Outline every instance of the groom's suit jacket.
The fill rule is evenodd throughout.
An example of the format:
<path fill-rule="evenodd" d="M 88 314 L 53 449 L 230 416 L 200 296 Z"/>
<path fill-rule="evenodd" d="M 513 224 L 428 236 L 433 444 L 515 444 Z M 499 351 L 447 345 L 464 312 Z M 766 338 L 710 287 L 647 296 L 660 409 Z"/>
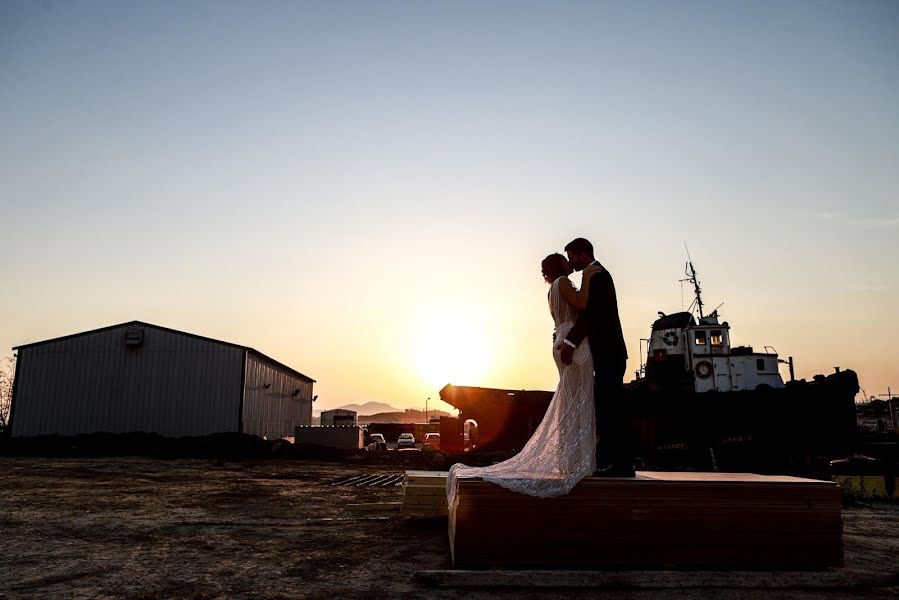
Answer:
<path fill-rule="evenodd" d="M 590 288 L 587 306 L 580 314 L 575 324 L 566 337 L 570 341 L 576 345 L 580 344 L 584 337 L 588 338 L 595 365 L 622 365 L 627 358 L 627 353 L 619 316 L 615 286 L 609 271 L 600 264 L 595 262 L 602 269 L 590 278 Z"/>

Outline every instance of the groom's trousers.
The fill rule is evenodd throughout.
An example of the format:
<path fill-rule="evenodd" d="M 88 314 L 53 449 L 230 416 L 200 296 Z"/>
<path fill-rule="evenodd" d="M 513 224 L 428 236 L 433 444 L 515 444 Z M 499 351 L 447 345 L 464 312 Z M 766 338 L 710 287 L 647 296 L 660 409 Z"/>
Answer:
<path fill-rule="evenodd" d="M 596 427 L 599 440 L 596 447 L 597 468 L 610 465 L 621 466 L 631 466 L 633 459 L 630 444 L 630 430 L 627 410 L 623 396 L 623 380 L 626 367 L 626 359 L 608 361 L 599 360 L 594 363 L 595 376 L 594 396 Z"/>

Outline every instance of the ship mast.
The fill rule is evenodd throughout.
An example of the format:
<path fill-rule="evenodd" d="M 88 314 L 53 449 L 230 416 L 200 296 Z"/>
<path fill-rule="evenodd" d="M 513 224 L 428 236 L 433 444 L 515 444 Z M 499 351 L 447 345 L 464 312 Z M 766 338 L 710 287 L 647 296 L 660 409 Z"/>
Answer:
<path fill-rule="evenodd" d="M 694 266 L 685 242 L 685 249 L 687 253 L 688 261 L 685 268 L 687 277 L 686 281 L 688 281 L 693 284 L 695 293 L 695 299 L 693 304 L 695 304 L 698 310 L 700 319 L 704 318 L 703 307 L 703 303 L 701 297 L 701 291 L 700 286 Z"/>

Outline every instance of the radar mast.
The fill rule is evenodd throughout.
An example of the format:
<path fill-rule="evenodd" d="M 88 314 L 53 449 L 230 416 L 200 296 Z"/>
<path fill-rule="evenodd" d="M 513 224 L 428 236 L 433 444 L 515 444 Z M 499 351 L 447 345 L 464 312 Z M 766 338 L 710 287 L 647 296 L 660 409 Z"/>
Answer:
<path fill-rule="evenodd" d="M 684 281 L 687 281 L 693 284 L 695 294 L 695 298 L 691 306 L 695 305 L 698 311 L 700 319 L 704 318 L 703 305 L 701 297 L 701 290 L 697 275 L 690 256 L 686 243 L 684 244 L 688 259 L 685 269 L 687 277 Z"/>

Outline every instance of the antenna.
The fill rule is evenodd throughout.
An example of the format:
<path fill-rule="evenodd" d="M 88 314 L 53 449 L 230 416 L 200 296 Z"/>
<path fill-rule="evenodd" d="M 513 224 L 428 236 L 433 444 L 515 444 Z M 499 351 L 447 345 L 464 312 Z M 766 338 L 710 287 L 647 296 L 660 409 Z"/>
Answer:
<path fill-rule="evenodd" d="M 687 254 L 688 260 L 685 270 L 686 270 L 687 279 L 682 281 L 688 281 L 693 284 L 696 297 L 691 307 L 695 304 L 699 313 L 700 320 L 704 317 L 703 308 L 703 303 L 701 297 L 701 290 L 697 275 L 690 256 L 689 250 L 685 241 L 684 243 L 685 249 Z"/>

